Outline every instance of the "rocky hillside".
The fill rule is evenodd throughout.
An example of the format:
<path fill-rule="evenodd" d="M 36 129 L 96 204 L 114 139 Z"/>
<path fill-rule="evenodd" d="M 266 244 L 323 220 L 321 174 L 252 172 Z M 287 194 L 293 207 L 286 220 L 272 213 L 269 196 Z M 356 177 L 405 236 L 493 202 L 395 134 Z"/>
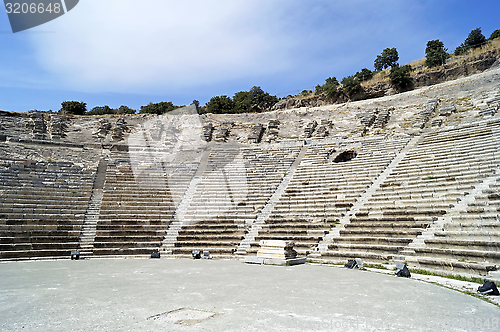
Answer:
<path fill-rule="evenodd" d="M 474 56 L 450 59 L 446 65 L 430 69 L 419 66 L 415 67 L 412 73 L 411 83 L 405 91 L 414 90 L 419 88 L 454 80 L 476 74 L 500 66 L 500 49 L 496 49 Z M 347 96 L 340 91 L 336 92 L 332 98 L 328 98 L 326 94 L 317 95 L 307 98 L 289 97 L 282 100 L 273 106 L 270 110 L 277 110 L 298 108 L 305 107 L 317 107 L 332 104 L 341 104 L 349 101 L 357 101 L 393 95 L 402 92 L 389 83 L 380 83 L 376 84 L 371 84 L 367 87 L 362 87 L 361 91 L 353 95 L 350 100 Z"/>
<path fill-rule="evenodd" d="M 210 144 L 223 142 L 243 145 L 287 143 L 295 144 L 297 140 L 324 139 L 334 140 L 367 136 L 401 137 L 419 135 L 425 131 L 432 131 L 442 127 L 465 123 L 497 115 L 500 102 L 500 65 L 492 69 L 459 79 L 395 94 L 387 93 L 381 97 L 320 106 L 287 105 L 293 109 L 282 109 L 259 113 L 235 114 L 210 114 L 198 115 L 195 108 L 187 108 L 180 114 L 151 115 L 147 114 L 115 116 L 73 116 L 35 112 L 22 113 L 0 112 L 0 158 L 71 161 L 100 159 L 91 150 L 97 147 L 104 147 L 103 151 L 127 149 L 130 146 L 181 151 L 195 149 Z M 430 77 L 434 80 L 450 77 L 481 69 L 491 65 L 492 57 L 485 57 L 473 63 L 463 64 L 448 68 L 445 72 L 421 73 L 421 77 Z M 329 103 L 319 95 L 313 99 L 318 103 Z"/>

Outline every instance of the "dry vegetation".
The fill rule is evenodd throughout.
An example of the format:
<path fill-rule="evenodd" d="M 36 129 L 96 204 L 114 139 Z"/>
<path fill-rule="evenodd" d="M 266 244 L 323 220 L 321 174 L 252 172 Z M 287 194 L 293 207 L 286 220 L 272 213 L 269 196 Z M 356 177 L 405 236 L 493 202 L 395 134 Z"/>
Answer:
<path fill-rule="evenodd" d="M 446 65 L 453 65 L 458 63 L 462 61 L 466 61 L 471 58 L 473 58 L 490 51 L 500 49 L 500 37 L 487 43 L 481 47 L 467 51 L 465 55 L 456 56 L 452 53 L 449 58 Z M 367 88 L 375 86 L 379 84 L 389 84 L 390 82 L 389 73 L 390 75 L 390 69 L 375 73 L 374 77 L 370 80 L 361 83 L 363 88 Z M 412 72 L 412 76 L 418 73 L 423 73 L 433 71 L 440 67 L 431 68 L 425 67 L 425 58 L 421 58 L 410 63 L 410 64 L 414 70 Z"/>

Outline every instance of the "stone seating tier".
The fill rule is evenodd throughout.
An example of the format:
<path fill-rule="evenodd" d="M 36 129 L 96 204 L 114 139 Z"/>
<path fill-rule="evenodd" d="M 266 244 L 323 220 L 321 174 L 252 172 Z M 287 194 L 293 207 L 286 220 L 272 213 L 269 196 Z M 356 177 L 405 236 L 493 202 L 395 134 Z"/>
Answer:
<path fill-rule="evenodd" d="M 497 152 L 498 140 L 490 131 L 480 129 L 476 132 L 467 130 L 462 133 L 458 130 L 450 131 L 444 136 L 429 134 L 399 162 L 379 188 L 361 208 L 329 246 L 328 251 L 315 255 L 324 259 L 341 261 L 341 258 L 365 258 L 367 262 L 379 263 L 404 258 L 413 266 L 439 271 L 458 271 L 466 273 L 484 274 L 493 265 L 498 264 L 496 257 L 499 250 L 496 241 L 496 234 L 489 231 L 479 231 L 471 227 L 462 230 L 463 223 L 470 222 L 477 225 L 486 220 L 490 222 L 486 227 L 490 227 L 497 216 L 491 207 L 476 206 L 463 213 L 450 215 L 452 223 L 444 223 L 441 231 L 433 231 L 434 237 L 423 237 L 424 247 L 416 246 L 408 247 L 418 235 L 424 232 L 441 217 L 446 217 L 448 212 L 470 193 L 485 179 L 493 175 L 500 156 Z M 402 253 L 414 251 L 412 255 Z M 482 202 L 487 201 L 483 195 Z"/>
<path fill-rule="evenodd" d="M 37 250 L 33 249 L 29 250 L 2 251 L 0 251 L 0 260 L 14 260 L 37 259 L 48 259 L 65 258 L 69 258 L 72 251 L 78 249 L 78 242 L 75 242 L 71 248 L 53 249 L 41 249 Z"/>
<path fill-rule="evenodd" d="M 192 250 L 209 250 L 212 256 L 224 255 L 222 256 L 233 255 L 236 251 L 237 247 L 244 237 L 246 229 L 243 225 L 235 223 L 234 220 L 222 218 L 220 219 L 205 220 L 189 225 L 183 225 L 181 230 L 179 231 L 175 245 L 172 249 L 172 254 L 177 255 L 191 255 Z"/>
<path fill-rule="evenodd" d="M 388 263 L 393 260 L 396 254 L 389 254 L 370 250 L 370 248 L 364 248 L 359 251 L 341 251 L 336 248 L 337 247 L 333 247 L 329 250 L 317 253 L 310 255 L 310 258 L 320 259 L 325 262 L 339 263 L 343 264 L 350 259 L 361 258 L 365 264 L 368 263 L 373 264 Z"/>
<path fill-rule="evenodd" d="M 495 271 L 496 267 L 495 264 L 487 263 L 467 262 L 463 259 L 465 258 L 469 259 L 469 255 L 464 252 L 464 254 L 460 260 L 450 259 L 449 256 L 445 259 L 437 258 L 433 255 L 440 255 L 435 250 L 431 257 L 433 258 L 420 256 L 416 257 L 407 256 L 406 259 L 408 264 L 414 267 L 441 274 L 454 274 L 469 275 L 487 277 L 490 271 Z M 476 259 L 478 258 L 470 255 L 470 259 Z"/>
<path fill-rule="evenodd" d="M 264 240 L 274 240 L 295 241 L 295 249 L 299 255 L 306 255 L 314 251 L 317 245 L 323 238 L 330 229 L 332 225 L 323 221 L 315 222 L 305 219 L 299 219 L 295 220 L 287 219 L 269 219 L 262 227 L 255 239 L 251 244 L 250 248 L 247 252 L 254 255 L 259 247 L 259 241 Z"/>
<path fill-rule="evenodd" d="M 175 211 L 175 207 L 170 193 L 166 188 L 166 181 L 163 170 L 155 169 L 155 164 L 149 160 L 146 154 L 142 160 L 145 165 L 132 165 L 127 154 L 113 153 L 108 163 L 98 223 L 96 226 L 93 251 L 93 256 L 149 255 L 154 250 L 158 250 Z M 132 167 L 136 167 L 137 175 L 132 171 Z M 145 163 L 151 162 L 151 166 Z"/>

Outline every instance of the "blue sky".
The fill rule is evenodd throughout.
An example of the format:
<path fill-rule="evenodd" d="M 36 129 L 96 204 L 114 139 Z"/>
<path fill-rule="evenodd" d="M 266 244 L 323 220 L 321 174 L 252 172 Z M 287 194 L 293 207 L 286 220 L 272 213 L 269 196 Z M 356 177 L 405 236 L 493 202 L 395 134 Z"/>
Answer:
<path fill-rule="evenodd" d="M 401 65 L 424 57 L 427 40 L 440 39 L 451 52 L 465 39 L 471 30 L 480 27 L 486 37 L 500 27 L 500 1 L 408 0 L 313 0 L 135 0 L 81 0 L 74 9 L 57 19 L 32 29 L 13 34 L 5 10 L 0 15 L 0 109 L 13 111 L 58 110 L 62 101 L 75 100 L 86 102 L 89 110 L 95 106 L 109 105 L 114 108 L 124 105 L 136 109 L 151 102 L 170 101 L 177 105 L 190 104 L 195 98 L 204 104 L 214 95 L 231 95 L 256 85 L 280 98 L 322 84 L 327 77 L 334 76 L 340 80 L 366 67 L 373 70 L 373 60 L 387 47 L 397 47 Z"/>

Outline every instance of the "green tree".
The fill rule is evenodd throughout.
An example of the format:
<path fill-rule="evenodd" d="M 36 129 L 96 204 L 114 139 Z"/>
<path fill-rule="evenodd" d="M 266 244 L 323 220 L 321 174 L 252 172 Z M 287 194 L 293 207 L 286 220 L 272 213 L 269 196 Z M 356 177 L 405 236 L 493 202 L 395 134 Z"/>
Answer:
<path fill-rule="evenodd" d="M 350 98 L 355 93 L 361 90 L 361 85 L 359 80 L 354 76 L 349 76 L 342 79 L 342 88 L 344 93 Z"/>
<path fill-rule="evenodd" d="M 232 99 L 234 103 L 234 113 L 240 113 L 247 112 L 251 111 L 254 106 L 258 106 L 259 108 L 270 107 L 275 104 L 278 100 L 277 96 L 273 96 L 263 90 L 258 86 L 254 86 L 248 91 L 242 91 L 238 92 L 234 95 Z"/>
<path fill-rule="evenodd" d="M 118 110 L 117 113 L 120 114 L 135 114 L 136 112 L 136 110 L 132 109 L 127 106 L 123 105 L 121 105 Z"/>
<path fill-rule="evenodd" d="M 233 99 L 234 105 L 234 111 L 235 113 L 239 113 L 248 112 L 251 108 L 253 104 L 253 97 L 251 92 L 249 91 L 241 91 L 234 94 L 232 101 Z"/>
<path fill-rule="evenodd" d="M 459 55 L 463 54 L 469 50 L 472 49 L 479 47 L 486 43 L 486 37 L 482 34 L 481 29 L 482 28 L 478 28 L 471 31 L 465 41 L 459 46 L 455 49 L 455 55 Z"/>
<path fill-rule="evenodd" d="M 481 46 L 486 42 L 486 38 L 485 37 L 482 33 L 481 28 L 477 28 L 477 29 L 472 30 L 465 41 L 465 45 L 471 48 L 476 48 Z"/>
<path fill-rule="evenodd" d="M 460 55 L 464 54 L 469 49 L 464 43 L 460 43 L 462 44 L 460 45 L 455 49 L 454 54 L 455 55 L 457 56 Z"/>
<path fill-rule="evenodd" d="M 278 98 L 275 96 L 271 95 L 263 90 L 258 86 L 255 86 L 249 91 L 252 97 L 252 105 L 256 105 L 260 107 L 262 107 L 271 106 L 278 102 Z"/>
<path fill-rule="evenodd" d="M 141 106 L 140 111 L 139 113 L 144 114 L 144 113 L 155 114 L 160 115 L 174 110 L 178 108 L 179 107 L 172 104 L 174 103 L 170 102 L 160 102 L 158 103 L 149 103 L 149 104 L 145 106 Z"/>
<path fill-rule="evenodd" d="M 382 54 L 377 56 L 376 60 L 374 62 L 374 66 L 376 71 L 380 71 L 384 69 L 386 69 L 390 67 L 392 68 L 397 65 L 398 65 L 397 61 L 399 60 L 399 56 L 396 48 L 387 48 L 383 50 Z"/>
<path fill-rule="evenodd" d="M 493 40 L 497 38 L 500 38 L 500 30 L 495 30 L 491 35 L 489 39 L 489 40 Z"/>
<path fill-rule="evenodd" d="M 230 113 L 233 111 L 234 107 L 234 103 L 232 99 L 226 95 L 221 95 L 223 96 L 218 96 L 212 97 L 208 103 L 206 105 L 206 112 L 208 113 L 221 114 L 226 113 Z"/>
<path fill-rule="evenodd" d="M 366 81 L 371 79 L 373 76 L 373 72 L 370 70 L 366 68 L 363 68 L 361 71 L 356 73 L 355 76 L 360 82 Z"/>
<path fill-rule="evenodd" d="M 325 84 L 321 85 L 317 85 L 315 89 L 315 94 L 318 95 L 322 93 L 326 93 L 329 98 L 332 98 L 334 94 L 337 90 L 339 85 L 339 83 L 336 77 L 330 77 L 325 80 Z"/>
<path fill-rule="evenodd" d="M 65 101 L 61 103 L 61 108 L 59 111 L 60 113 L 64 113 L 78 115 L 84 115 L 87 111 L 86 107 L 86 103 L 75 101 Z"/>
<path fill-rule="evenodd" d="M 432 40 L 428 41 L 425 52 L 426 52 L 426 66 L 430 68 L 438 66 L 445 64 L 448 57 L 447 49 L 445 48 L 443 43 L 439 40 Z"/>
<path fill-rule="evenodd" d="M 110 108 L 108 105 L 104 105 L 106 106 L 97 106 L 93 108 L 88 112 L 87 111 L 87 115 L 99 115 L 110 114 L 114 114 L 115 112 L 115 110 Z"/>
<path fill-rule="evenodd" d="M 392 84 L 400 88 L 404 88 L 406 87 L 411 83 L 411 79 L 410 75 L 412 67 L 409 65 L 401 66 L 397 65 L 392 68 L 391 69 L 390 77 L 391 81 Z"/>

